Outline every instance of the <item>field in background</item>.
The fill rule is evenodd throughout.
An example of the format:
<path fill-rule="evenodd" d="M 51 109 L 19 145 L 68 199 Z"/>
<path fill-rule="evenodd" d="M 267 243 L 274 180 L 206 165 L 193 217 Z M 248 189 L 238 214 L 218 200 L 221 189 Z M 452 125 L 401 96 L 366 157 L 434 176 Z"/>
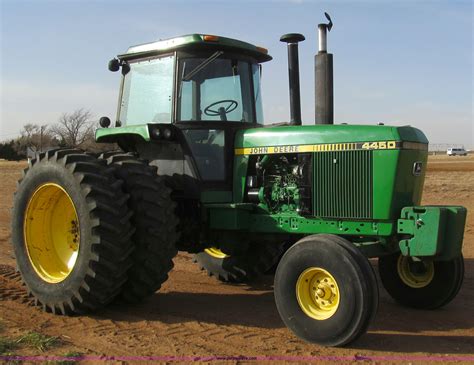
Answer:
<path fill-rule="evenodd" d="M 29 347 L 19 347 L 12 353 L 24 355 L 40 354 L 59 355 L 78 353 L 96 356 L 209 356 L 213 355 L 232 356 L 274 356 L 306 362 L 302 356 L 341 356 L 356 360 L 364 356 L 378 357 L 386 362 L 397 362 L 398 357 L 411 356 L 404 362 L 428 362 L 427 356 L 447 356 L 445 362 L 456 362 L 454 356 L 473 355 L 474 343 L 474 155 L 463 157 L 430 156 L 422 204 L 446 204 L 466 206 L 469 211 L 463 251 L 466 261 L 466 275 L 464 284 L 457 298 L 445 308 L 434 311 L 418 311 L 399 307 L 381 287 L 379 313 L 369 332 L 349 348 L 336 349 L 307 344 L 292 335 L 281 322 L 274 304 L 271 277 L 266 277 L 254 285 L 224 285 L 200 271 L 188 254 L 179 254 L 175 261 L 175 267 L 161 291 L 140 305 L 133 306 L 117 303 L 91 316 L 75 317 L 60 317 L 42 312 L 31 304 L 15 272 L 10 240 L 10 212 L 15 184 L 26 164 L 22 162 L 0 162 L 0 337 L 16 338 L 32 331 L 60 339 L 59 343 L 45 352 Z M 229 360 L 228 363 L 243 363 Z"/>

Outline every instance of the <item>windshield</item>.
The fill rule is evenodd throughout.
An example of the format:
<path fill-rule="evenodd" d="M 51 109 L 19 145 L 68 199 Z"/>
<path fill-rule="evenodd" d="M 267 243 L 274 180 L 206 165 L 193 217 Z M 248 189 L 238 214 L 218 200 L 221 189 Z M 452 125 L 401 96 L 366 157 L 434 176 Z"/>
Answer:
<path fill-rule="evenodd" d="M 178 93 L 178 108 L 177 121 L 227 121 L 234 122 L 261 123 L 262 115 L 259 68 L 257 64 L 239 60 L 229 59 L 219 57 L 211 60 L 203 58 L 192 58 L 180 60 L 180 77 Z"/>
<path fill-rule="evenodd" d="M 130 63 L 130 70 L 125 76 L 123 82 L 123 92 L 120 106 L 119 119 L 123 125 L 152 123 L 171 123 L 174 70 L 174 56 L 167 56 L 159 58 L 148 59 Z"/>

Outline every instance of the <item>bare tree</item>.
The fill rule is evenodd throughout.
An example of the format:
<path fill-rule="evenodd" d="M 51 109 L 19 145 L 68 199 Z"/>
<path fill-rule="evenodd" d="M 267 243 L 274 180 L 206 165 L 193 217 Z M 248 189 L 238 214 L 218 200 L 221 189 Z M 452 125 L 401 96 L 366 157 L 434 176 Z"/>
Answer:
<path fill-rule="evenodd" d="M 23 151 L 29 148 L 33 151 L 37 152 L 41 151 L 45 148 L 50 147 L 55 144 L 53 140 L 53 137 L 47 125 L 41 125 L 30 123 L 24 125 L 19 137 L 16 141 L 16 144 L 19 150 Z"/>
<path fill-rule="evenodd" d="M 29 140 L 32 136 L 38 132 L 39 128 L 40 128 L 38 124 L 29 123 L 24 125 L 22 130 L 20 133 L 21 137 L 25 137 L 24 138 Z"/>
<path fill-rule="evenodd" d="M 51 127 L 51 132 L 59 139 L 61 144 L 68 147 L 79 147 L 90 139 L 93 134 L 94 126 L 91 120 L 92 115 L 89 110 L 79 109 L 69 113 L 62 114 L 57 124 Z"/>

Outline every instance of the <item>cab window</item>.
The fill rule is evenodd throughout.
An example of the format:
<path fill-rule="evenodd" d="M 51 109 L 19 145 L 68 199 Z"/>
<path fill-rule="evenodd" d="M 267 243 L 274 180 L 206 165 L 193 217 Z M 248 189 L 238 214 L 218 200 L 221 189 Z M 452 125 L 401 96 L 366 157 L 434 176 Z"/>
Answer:
<path fill-rule="evenodd" d="M 177 121 L 222 121 L 255 123 L 256 119 L 255 102 L 257 98 L 260 103 L 259 93 L 253 90 L 260 90 L 258 77 L 256 80 L 254 73 L 254 65 L 246 61 L 222 58 L 217 58 L 206 64 L 206 58 L 189 58 L 180 60 L 180 79 L 178 95 L 178 110 Z"/>
<path fill-rule="evenodd" d="M 226 176 L 225 152 L 225 130 L 191 129 L 183 131 L 187 140 L 200 174 L 202 180 L 207 181 L 224 181 Z"/>
<path fill-rule="evenodd" d="M 172 104 L 174 72 L 174 56 L 166 56 L 158 58 L 142 60 L 135 62 L 130 62 L 130 71 L 124 76 L 123 85 L 123 92 L 120 107 L 119 119 L 123 125 L 154 123 L 171 123 L 172 119 Z"/>

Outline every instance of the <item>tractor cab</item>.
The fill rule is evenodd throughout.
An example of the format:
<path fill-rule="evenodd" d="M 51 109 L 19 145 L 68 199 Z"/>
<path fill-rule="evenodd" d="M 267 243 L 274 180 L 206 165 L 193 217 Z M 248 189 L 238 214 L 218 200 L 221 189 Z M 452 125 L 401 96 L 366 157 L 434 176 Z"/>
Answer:
<path fill-rule="evenodd" d="M 187 175 L 199 181 L 201 186 L 221 187 L 231 192 L 234 135 L 237 130 L 253 128 L 263 124 L 262 101 L 260 83 L 260 63 L 271 60 L 266 49 L 228 38 L 206 35 L 193 34 L 186 36 L 130 47 L 128 51 L 109 63 L 110 71 L 122 71 L 120 97 L 114 134 L 111 129 L 98 129 L 97 141 L 115 141 L 126 150 L 135 149 L 143 155 L 153 155 L 152 161 L 158 157 L 161 173 L 168 175 Z"/>

